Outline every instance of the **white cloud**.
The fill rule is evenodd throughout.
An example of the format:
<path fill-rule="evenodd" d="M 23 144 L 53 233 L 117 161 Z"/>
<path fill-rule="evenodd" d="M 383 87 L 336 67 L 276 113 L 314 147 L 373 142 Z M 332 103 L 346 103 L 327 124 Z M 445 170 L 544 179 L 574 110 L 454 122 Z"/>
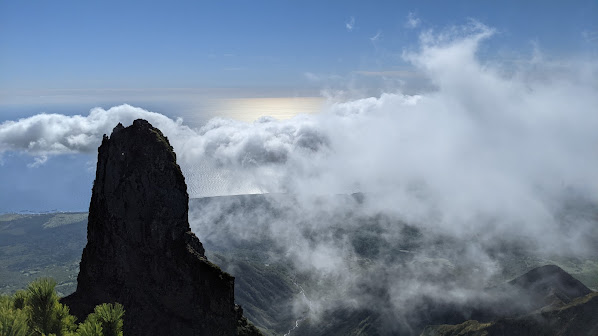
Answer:
<path fill-rule="evenodd" d="M 595 94 L 596 76 L 588 76 L 587 71 L 595 73 L 597 68 L 571 62 L 561 66 L 555 78 L 530 78 L 522 68 L 506 77 L 500 67 L 481 63 L 476 54 L 479 44 L 492 36 L 493 30 L 478 23 L 437 33 L 426 32 L 421 35 L 419 49 L 402 55 L 416 68 L 412 71 L 362 72 L 366 76 L 426 76 L 436 87 L 436 91 L 416 96 L 390 93 L 375 97 L 335 103 L 333 98 L 324 113 L 280 121 L 265 119 L 251 123 L 216 118 L 198 130 L 191 129 L 178 120 L 127 105 L 107 109 L 95 108 L 86 116 L 78 115 L 42 114 L 0 124 L 0 152 L 23 151 L 37 157 L 79 152 L 94 153 L 103 136 L 119 122 L 127 125 L 137 118 L 145 118 L 168 135 L 187 171 L 200 167 L 198 178 L 210 178 L 224 184 L 205 194 L 199 186 L 194 195 L 225 194 L 234 183 L 243 180 L 249 189 L 270 191 L 301 190 L 345 192 L 354 191 L 356 185 L 365 190 L 385 190 L 394 185 L 398 188 L 408 181 L 426 181 L 426 185 L 448 202 L 479 203 L 478 186 L 470 182 L 501 181 L 495 188 L 503 189 L 510 185 L 531 189 L 535 186 L 552 184 L 557 178 L 562 184 L 586 185 L 596 174 L 592 169 L 593 150 L 589 144 L 596 143 L 597 116 L 591 113 L 598 104 Z M 512 190 L 505 190 L 503 202 L 513 198 Z M 455 187 L 461 189 L 460 198 L 450 196 Z M 536 73 L 543 65 L 539 59 L 533 66 Z M 306 78 L 319 79 L 319 75 L 306 73 Z M 555 72 L 546 68 L 545 77 Z M 470 171 L 462 176 L 453 173 Z M 584 82 L 578 80 L 584 72 Z M 537 174 L 541 166 L 543 174 Z"/>
<path fill-rule="evenodd" d="M 359 70 L 354 73 L 365 76 L 382 77 L 397 77 L 418 78 L 422 78 L 423 74 L 414 70 L 395 70 L 375 71 Z"/>
<path fill-rule="evenodd" d="M 87 116 L 76 115 L 72 116 L 57 114 L 40 114 L 15 121 L 6 121 L 0 124 L 0 153 L 8 151 L 25 151 L 31 155 L 39 156 L 83 152 L 94 152 L 99 144 L 103 134 L 109 134 L 114 126 L 119 122 L 130 124 L 135 118 L 144 118 L 152 122 L 158 127 L 164 127 L 168 130 L 190 130 L 183 125 L 181 120 L 174 121 L 163 115 L 127 105 L 122 105 L 106 110 L 99 108 L 92 109 Z"/>
<path fill-rule="evenodd" d="M 309 81 L 315 82 L 320 81 L 321 78 L 317 75 L 313 73 L 309 72 L 305 72 L 304 75 Z"/>
<path fill-rule="evenodd" d="M 419 26 L 421 21 L 413 12 L 409 12 L 407 19 L 405 23 L 405 27 L 412 29 L 413 29 Z"/>
<path fill-rule="evenodd" d="M 30 168 L 36 168 L 46 163 L 48 159 L 48 156 L 46 155 L 39 155 L 41 156 L 34 157 L 34 162 L 26 165 Z"/>
<path fill-rule="evenodd" d="M 375 42 L 379 40 L 382 36 L 382 32 L 380 31 L 378 31 L 374 36 L 370 37 L 370 40 L 373 42 Z"/>
<path fill-rule="evenodd" d="M 345 24 L 345 28 L 346 26 L 347 31 L 351 32 L 354 28 L 355 23 L 355 19 L 352 15 L 349 20 Z"/>
<path fill-rule="evenodd" d="M 598 41 L 598 31 L 583 31 L 582 34 L 582 36 L 586 42 L 591 43 Z"/>

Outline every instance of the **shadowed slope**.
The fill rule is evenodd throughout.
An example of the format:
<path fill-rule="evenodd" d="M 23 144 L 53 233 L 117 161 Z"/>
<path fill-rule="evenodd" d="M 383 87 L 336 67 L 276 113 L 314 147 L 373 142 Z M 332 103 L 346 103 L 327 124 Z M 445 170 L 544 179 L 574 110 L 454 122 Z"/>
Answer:
<path fill-rule="evenodd" d="M 422 332 L 422 336 L 450 336 L 457 335 L 480 336 L 503 335 L 593 335 L 598 335 L 598 293 L 593 292 L 580 282 L 557 266 L 553 265 L 547 265 L 534 269 L 511 281 L 501 289 L 515 289 L 501 304 L 513 303 L 515 313 L 520 311 L 520 315 L 506 314 L 502 316 L 496 316 L 495 320 L 484 323 L 477 320 L 471 320 L 455 325 L 443 325 L 429 326 Z M 526 302 L 525 306 L 516 307 L 521 302 Z"/>

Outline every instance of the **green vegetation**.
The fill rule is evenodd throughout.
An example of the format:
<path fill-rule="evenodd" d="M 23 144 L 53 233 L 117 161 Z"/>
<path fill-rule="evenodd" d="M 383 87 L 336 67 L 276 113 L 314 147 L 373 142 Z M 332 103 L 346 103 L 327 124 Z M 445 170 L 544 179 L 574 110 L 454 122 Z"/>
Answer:
<path fill-rule="evenodd" d="M 86 244 L 86 235 L 87 213 L 54 213 L 50 214 L 10 214 L 0 215 L 0 294 L 14 294 L 17 290 L 26 288 L 33 279 L 41 277 L 49 277 L 55 279 L 58 284 L 56 288 L 59 296 L 66 296 L 75 290 L 81 252 Z"/>
<path fill-rule="evenodd" d="M 82 324 L 76 325 L 76 318 L 69 313 L 69 308 L 65 305 L 60 303 L 55 289 L 56 283 L 52 278 L 42 278 L 30 283 L 26 290 L 21 290 L 10 296 L 4 295 L 0 296 L 0 335 L 7 336 L 123 336 L 122 332 L 124 312 L 123 306 L 117 303 L 98 305 Z"/>
<path fill-rule="evenodd" d="M 436 335 L 451 336 L 455 335 L 470 336 L 487 336 L 488 334 L 487 328 L 491 326 L 491 323 L 481 323 L 474 320 L 470 320 L 463 323 L 456 325 L 445 325 L 429 326 L 422 332 L 421 336 L 431 336 Z"/>
<path fill-rule="evenodd" d="M 102 331 L 104 336 L 121 336 L 123 335 L 122 331 L 123 325 L 124 310 L 122 305 L 118 304 L 105 303 L 95 307 L 94 313 L 90 314 L 83 324 L 86 324 L 86 330 L 90 326 L 94 330 L 98 330 Z M 97 328 L 98 325 L 102 328 Z"/>

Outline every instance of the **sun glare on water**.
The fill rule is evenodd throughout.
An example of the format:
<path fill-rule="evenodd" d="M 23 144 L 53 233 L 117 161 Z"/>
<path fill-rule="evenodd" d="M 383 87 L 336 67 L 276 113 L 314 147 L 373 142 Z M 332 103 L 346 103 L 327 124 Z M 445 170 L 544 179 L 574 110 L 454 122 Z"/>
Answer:
<path fill-rule="evenodd" d="M 321 97 L 285 97 L 283 98 L 240 98 L 224 99 L 214 104 L 212 114 L 241 121 L 252 122 L 262 117 L 267 116 L 280 120 L 289 119 L 300 114 L 312 114 L 320 112 L 324 104 L 325 99 Z"/>

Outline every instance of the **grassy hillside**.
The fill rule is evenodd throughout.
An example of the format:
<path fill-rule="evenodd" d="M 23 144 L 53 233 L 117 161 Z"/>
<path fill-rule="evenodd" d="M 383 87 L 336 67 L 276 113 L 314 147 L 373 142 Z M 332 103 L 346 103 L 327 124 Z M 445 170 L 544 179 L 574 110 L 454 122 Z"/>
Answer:
<path fill-rule="evenodd" d="M 595 292 L 577 299 L 565 306 L 534 312 L 530 314 L 514 318 L 507 318 L 485 323 L 472 320 L 456 325 L 446 325 L 430 326 L 425 329 L 421 336 L 476 336 L 499 335 L 541 335 L 545 336 L 564 335 L 590 336 L 598 334 L 598 293 Z"/>
<path fill-rule="evenodd" d="M 87 213 L 55 213 L 53 214 L 10 214 L 0 215 L 0 293 L 10 294 L 19 289 L 25 288 L 33 279 L 41 277 L 51 277 L 58 282 L 56 289 L 59 295 L 68 295 L 76 289 L 76 278 L 82 251 L 86 241 L 86 235 Z"/>

